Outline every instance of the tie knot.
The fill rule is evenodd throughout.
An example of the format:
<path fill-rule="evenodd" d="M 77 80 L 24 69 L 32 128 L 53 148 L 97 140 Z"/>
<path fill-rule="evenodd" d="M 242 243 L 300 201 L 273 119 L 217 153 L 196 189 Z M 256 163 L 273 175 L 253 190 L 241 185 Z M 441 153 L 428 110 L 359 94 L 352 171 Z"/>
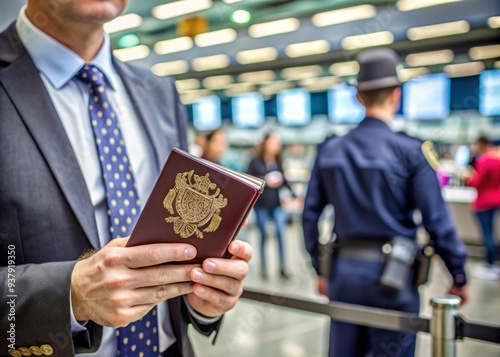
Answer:
<path fill-rule="evenodd" d="M 105 85 L 104 75 L 96 66 L 92 65 L 85 64 L 79 71 L 75 76 L 78 79 L 82 81 L 87 84 L 91 85 L 93 88 Z"/>

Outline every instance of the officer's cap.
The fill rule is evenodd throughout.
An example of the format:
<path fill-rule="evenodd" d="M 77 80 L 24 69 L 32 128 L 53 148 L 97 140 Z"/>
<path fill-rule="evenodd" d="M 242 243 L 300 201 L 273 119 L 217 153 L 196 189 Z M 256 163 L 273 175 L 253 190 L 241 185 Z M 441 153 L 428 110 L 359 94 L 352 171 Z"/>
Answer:
<path fill-rule="evenodd" d="M 362 52 L 356 57 L 359 64 L 359 72 L 356 86 L 359 91 L 367 91 L 388 88 L 401 85 L 397 75 L 397 69 L 400 63 L 400 59 L 396 52 L 388 48 L 379 48 Z"/>

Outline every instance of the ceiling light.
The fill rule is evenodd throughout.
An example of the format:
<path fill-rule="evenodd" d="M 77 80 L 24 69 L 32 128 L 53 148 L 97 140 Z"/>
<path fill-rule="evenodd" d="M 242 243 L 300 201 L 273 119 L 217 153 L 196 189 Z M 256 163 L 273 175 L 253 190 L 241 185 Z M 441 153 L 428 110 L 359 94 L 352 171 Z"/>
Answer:
<path fill-rule="evenodd" d="M 232 97 L 241 94 L 254 91 L 256 87 L 252 84 L 248 83 L 239 83 L 232 86 L 224 91 L 224 95 L 228 97 Z"/>
<path fill-rule="evenodd" d="M 200 84 L 199 80 L 192 78 L 190 79 L 178 80 L 177 79 L 175 83 L 178 91 L 182 93 L 187 91 L 196 89 L 200 88 Z"/>
<path fill-rule="evenodd" d="M 327 53 L 330 49 L 330 43 L 326 40 L 315 40 L 317 41 L 304 42 L 300 43 L 296 43 L 286 46 L 285 51 L 286 55 L 293 58 L 304 56 Z"/>
<path fill-rule="evenodd" d="M 398 71 L 398 77 L 401 82 L 404 82 L 409 80 L 417 76 L 424 75 L 430 73 L 429 69 L 425 67 L 419 67 L 415 68 L 403 68 Z"/>
<path fill-rule="evenodd" d="M 196 71 L 201 71 L 217 69 L 224 68 L 229 66 L 230 60 L 228 56 L 223 54 L 208 56 L 195 58 L 192 62 L 193 69 Z"/>
<path fill-rule="evenodd" d="M 446 65 L 443 70 L 445 72 L 451 77 L 458 77 L 476 75 L 482 72 L 485 68 L 484 62 L 466 62 L 468 63 L 463 63 Z"/>
<path fill-rule="evenodd" d="M 151 68 L 152 72 L 160 76 L 164 76 L 171 75 L 180 74 L 188 72 L 189 68 L 188 62 L 184 60 L 176 60 L 178 61 L 165 62 L 154 64 Z"/>
<path fill-rule="evenodd" d="M 140 43 L 139 37 L 136 34 L 130 33 L 120 37 L 117 41 L 117 44 L 118 48 L 127 48 L 139 45 Z"/>
<path fill-rule="evenodd" d="M 300 21 L 294 17 L 285 19 L 263 23 L 253 25 L 249 27 L 248 32 L 251 37 L 257 38 L 279 34 L 296 31 L 300 25 Z"/>
<path fill-rule="evenodd" d="M 129 13 L 118 17 L 111 21 L 104 24 L 104 31 L 108 33 L 112 33 L 128 29 L 135 28 L 141 25 L 143 20 L 142 17 L 137 14 L 133 13 Z"/>
<path fill-rule="evenodd" d="M 231 84 L 235 81 L 234 80 L 232 76 L 228 75 L 221 75 L 219 76 L 214 76 L 208 77 L 203 80 L 203 86 L 209 89 L 221 89 L 226 88 Z"/>
<path fill-rule="evenodd" d="M 241 51 L 236 54 L 236 60 L 241 64 L 247 64 L 261 62 L 270 61 L 275 60 L 278 56 L 278 51 L 273 47 L 267 47 L 263 48 L 249 50 Z"/>
<path fill-rule="evenodd" d="M 231 4 L 236 3 L 241 1 L 243 0 L 222 0 L 223 2 L 227 4 Z"/>
<path fill-rule="evenodd" d="M 464 20 L 459 20 L 461 21 L 457 21 L 426 26 L 414 27 L 410 28 L 407 32 L 407 36 L 410 40 L 414 41 L 431 38 L 461 34 L 466 33 L 470 30 L 470 26 L 468 22 Z"/>
<path fill-rule="evenodd" d="M 311 65 L 309 66 L 296 67 L 286 68 L 281 71 L 281 77 L 288 79 L 301 79 L 310 77 L 314 77 L 319 75 L 323 72 L 323 68 L 318 65 Z"/>
<path fill-rule="evenodd" d="M 150 51 L 149 47 L 145 45 L 140 45 L 136 46 L 122 49 L 116 49 L 112 52 L 118 59 L 125 62 L 125 61 L 129 61 L 141 59 L 145 58 L 149 55 Z"/>
<path fill-rule="evenodd" d="M 213 95 L 213 92 L 208 90 L 195 90 L 191 91 L 188 91 L 180 95 L 181 102 L 184 104 L 191 104 L 197 101 L 199 98 L 211 95 Z"/>
<path fill-rule="evenodd" d="M 262 71 L 248 72 L 240 74 L 238 77 L 238 81 L 242 82 L 259 83 L 269 82 L 274 80 L 276 76 L 274 72 L 270 70 L 264 70 Z"/>
<path fill-rule="evenodd" d="M 411 11 L 417 9 L 434 6 L 449 3 L 463 1 L 461 0 L 399 0 L 396 4 L 397 8 L 401 11 Z"/>
<path fill-rule="evenodd" d="M 349 61 L 347 62 L 336 63 L 332 65 L 331 65 L 329 69 L 330 73 L 331 73 L 337 76 L 347 76 L 356 75 L 359 71 L 359 63 L 356 61 Z"/>
<path fill-rule="evenodd" d="M 251 18 L 251 15 L 249 11 L 243 10 L 239 9 L 241 10 L 237 10 L 231 14 L 231 21 L 238 24 L 244 24 L 249 22 Z"/>
<path fill-rule="evenodd" d="M 413 67 L 426 66 L 445 63 L 451 63 L 454 59 L 454 54 L 452 50 L 447 49 L 445 50 L 435 51 L 410 54 L 406 57 L 406 62 L 408 65 Z"/>
<path fill-rule="evenodd" d="M 179 1 L 171 2 L 153 7 L 152 11 L 152 15 L 157 18 L 161 20 L 172 18 L 207 9 L 212 6 L 212 0 L 181 0 Z"/>
<path fill-rule="evenodd" d="M 314 25 L 320 27 L 333 25 L 343 23 L 355 21 L 374 17 L 376 14 L 376 8 L 371 5 L 361 5 L 352 7 L 336 10 L 319 13 L 312 17 L 312 21 Z"/>
<path fill-rule="evenodd" d="M 265 96 L 269 96 L 277 93 L 282 90 L 288 89 L 294 87 L 293 83 L 289 81 L 276 81 L 260 87 L 259 91 Z"/>
<path fill-rule="evenodd" d="M 499 28 L 500 26 L 500 16 L 493 16 L 488 19 L 488 24 L 490 28 Z"/>
<path fill-rule="evenodd" d="M 476 60 L 487 59 L 491 58 L 500 57 L 500 45 L 490 45 L 486 46 L 474 47 L 469 50 L 469 55 L 471 59 Z"/>
<path fill-rule="evenodd" d="M 305 87 L 311 92 L 320 91 L 324 91 L 329 89 L 336 84 L 340 82 L 339 78 L 335 76 L 327 76 L 323 77 L 308 78 L 304 79 L 299 82 L 301 86 Z"/>
<path fill-rule="evenodd" d="M 220 44 L 232 42 L 236 39 L 237 35 L 235 30 L 229 28 L 206 33 L 200 34 L 195 37 L 195 42 L 198 47 L 207 47 Z"/>
<path fill-rule="evenodd" d="M 157 42 L 154 46 L 154 51 L 160 55 L 178 52 L 188 50 L 193 47 L 193 40 L 187 36 L 176 38 L 175 39 L 165 40 Z"/>
<path fill-rule="evenodd" d="M 351 50 L 363 48 L 370 47 L 385 45 L 393 43 L 394 39 L 393 34 L 389 31 L 383 31 L 379 32 L 365 34 L 345 37 L 342 41 L 342 47 L 347 50 Z"/>

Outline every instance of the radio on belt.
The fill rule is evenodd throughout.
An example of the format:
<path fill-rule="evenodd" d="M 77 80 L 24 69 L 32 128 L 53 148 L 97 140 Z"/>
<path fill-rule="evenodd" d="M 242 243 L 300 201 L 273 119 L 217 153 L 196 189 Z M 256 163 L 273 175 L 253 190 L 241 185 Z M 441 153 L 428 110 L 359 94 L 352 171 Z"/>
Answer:
<path fill-rule="evenodd" d="M 391 242 L 383 246 L 383 251 L 386 257 L 385 264 L 380 280 L 382 287 L 395 292 L 402 290 L 408 281 L 409 274 L 412 269 L 417 253 L 418 247 L 414 239 L 398 236 L 392 239 Z"/>

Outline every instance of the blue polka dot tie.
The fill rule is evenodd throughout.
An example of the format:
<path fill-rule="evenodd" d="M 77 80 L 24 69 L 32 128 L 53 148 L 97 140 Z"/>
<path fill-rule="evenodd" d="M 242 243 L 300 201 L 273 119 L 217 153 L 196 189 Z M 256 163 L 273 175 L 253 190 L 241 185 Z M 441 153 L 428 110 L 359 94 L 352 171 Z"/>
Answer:
<path fill-rule="evenodd" d="M 139 215 L 140 204 L 136 185 L 115 111 L 113 110 L 106 93 L 106 83 L 103 73 L 96 67 L 92 65 L 85 65 L 75 77 L 87 84 L 89 92 L 89 108 L 90 118 L 96 142 L 102 173 L 103 182 L 106 188 L 106 197 L 108 210 L 110 238 L 129 236 Z M 158 325 L 155 307 L 140 320 L 125 327 L 116 330 L 117 342 L 117 356 L 123 357 L 144 356 L 154 356 L 159 355 L 158 348 Z"/>

